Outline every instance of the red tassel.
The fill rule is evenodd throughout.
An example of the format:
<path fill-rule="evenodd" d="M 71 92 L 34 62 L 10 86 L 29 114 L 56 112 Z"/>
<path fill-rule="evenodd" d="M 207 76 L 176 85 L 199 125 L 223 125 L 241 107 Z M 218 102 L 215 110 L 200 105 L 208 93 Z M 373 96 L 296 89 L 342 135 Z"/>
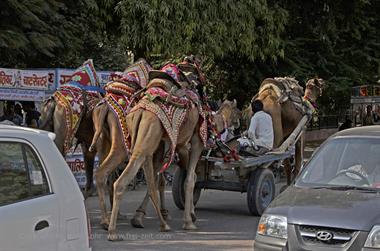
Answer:
<path fill-rule="evenodd" d="M 234 160 L 238 161 L 240 158 L 240 157 L 237 153 L 235 149 L 234 148 L 231 152 L 231 154 L 234 159 Z"/>
<path fill-rule="evenodd" d="M 159 173 L 163 173 L 169 166 L 169 164 L 167 161 L 162 167 L 159 172 Z"/>

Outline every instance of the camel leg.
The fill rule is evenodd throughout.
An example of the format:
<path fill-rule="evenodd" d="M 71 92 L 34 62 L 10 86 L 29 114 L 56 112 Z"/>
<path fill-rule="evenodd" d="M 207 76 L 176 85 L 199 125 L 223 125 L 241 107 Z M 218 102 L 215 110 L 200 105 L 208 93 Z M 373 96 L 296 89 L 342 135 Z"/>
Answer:
<path fill-rule="evenodd" d="M 163 217 L 165 220 L 169 220 L 171 219 L 169 213 L 168 209 L 166 207 L 165 197 L 165 193 L 166 181 L 163 173 L 162 172 L 159 176 L 158 184 L 158 188 L 160 197 L 160 207 L 161 213 Z"/>
<path fill-rule="evenodd" d="M 64 144 L 65 138 L 68 132 L 67 131 L 65 120 L 66 120 L 65 112 L 63 107 L 59 105 L 57 106 L 56 106 L 53 118 L 54 130 L 55 135 L 56 133 L 56 137 L 54 141 L 58 149 L 62 154 L 64 157 L 65 155 L 64 148 Z"/>
<path fill-rule="evenodd" d="M 284 167 L 286 175 L 287 181 L 287 182 L 288 187 L 291 183 L 292 179 L 292 168 L 290 162 L 290 160 L 289 159 L 285 159 L 283 163 L 284 163 Z"/>
<path fill-rule="evenodd" d="M 180 147 L 180 145 L 177 149 L 177 151 L 179 155 L 180 158 L 179 163 L 179 168 L 182 168 L 187 169 L 187 168 L 189 164 L 189 150 L 187 146 Z M 196 220 L 196 217 L 194 207 L 192 207 L 191 212 L 191 217 L 193 222 L 197 221 Z M 194 180 L 196 180 L 196 176 L 194 176 Z M 203 147 L 202 145 L 201 147 Z"/>
<path fill-rule="evenodd" d="M 195 211 L 193 201 L 193 195 L 196 178 L 195 170 L 203 149 L 203 145 L 199 136 L 197 132 L 192 136 L 191 143 L 191 148 L 188 168 L 187 170 L 187 174 L 185 182 L 185 202 L 184 219 L 184 223 L 183 228 L 186 230 L 193 230 L 198 229 L 193 222 L 193 219 L 197 217 L 195 217 Z"/>
<path fill-rule="evenodd" d="M 114 194 L 113 198 L 114 198 L 111 216 L 110 223 L 108 229 L 108 240 L 112 241 L 116 241 L 123 240 L 116 233 L 116 226 L 117 216 L 119 211 L 120 203 L 123 194 L 128 185 L 132 180 L 135 176 L 140 168 L 144 163 L 147 158 L 142 155 L 137 156 L 132 156 L 130 159 L 128 164 L 120 176 L 113 185 L 114 187 Z"/>
<path fill-rule="evenodd" d="M 90 146 L 89 149 L 91 152 L 95 150 L 95 147 L 104 127 L 105 120 L 109 110 L 108 111 L 108 106 L 104 103 L 100 106 L 95 108 L 93 112 L 93 116 L 92 116 L 94 127 L 94 132 L 95 132 Z"/>
<path fill-rule="evenodd" d="M 86 184 L 84 193 L 84 197 L 85 199 L 89 197 L 93 192 L 93 173 L 95 157 L 96 153 L 94 152 L 90 152 L 88 149 L 88 148 L 87 144 L 83 143 L 81 145 L 84 157 L 84 161 L 86 177 Z"/>
<path fill-rule="evenodd" d="M 141 204 L 136 211 L 134 216 L 131 220 L 131 225 L 136 228 L 144 228 L 143 221 L 143 217 L 145 216 L 146 212 L 147 205 L 149 201 L 149 191 L 147 190 L 146 194 Z"/>
<path fill-rule="evenodd" d="M 146 208 L 149 201 L 149 191 L 147 190 L 146 194 L 142 203 L 136 211 L 135 215 L 134 216 L 131 220 L 132 227 L 133 226 L 137 228 L 144 228 L 143 221 L 143 217 L 145 216 L 146 212 Z M 160 175 L 159 176 L 159 184 L 161 212 L 165 220 L 169 217 L 168 212 L 168 211 L 165 206 L 165 199 L 164 195 L 165 185 L 165 180 L 162 174 Z M 165 147 L 164 142 L 161 142 L 159 146 L 159 147 L 154 155 L 154 165 L 155 173 L 159 171 L 162 166 L 163 162 L 164 154 Z"/>
<path fill-rule="evenodd" d="M 144 171 L 146 175 L 148 185 L 148 189 L 150 197 L 150 198 L 159 218 L 160 222 L 161 222 L 160 227 L 160 231 L 164 232 L 166 231 L 170 231 L 170 227 L 169 226 L 166 222 L 161 213 L 161 212 L 158 201 L 158 194 L 156 182 L 155 175 L 153 167 L 153 162 L 151 157 L 147 157 L 147 161 L 145 166 L 144 167 Z"/>
<path fill-rule="evenodd" d="M 97 190 L 99 199 L 101 214 L 101 225 L 107 230 L 109 223 L 106 204 L 105 200 L 106 194 L 106 182 L 107 178 L 111 172 L 115 170 L 118 165 L 123 161 L 125 156 L 124 149 L 118 148 L 110 151 L 110 152 L 106 158 L 101 164 L 95 174 L 95 177 L 97 185 Z"/>

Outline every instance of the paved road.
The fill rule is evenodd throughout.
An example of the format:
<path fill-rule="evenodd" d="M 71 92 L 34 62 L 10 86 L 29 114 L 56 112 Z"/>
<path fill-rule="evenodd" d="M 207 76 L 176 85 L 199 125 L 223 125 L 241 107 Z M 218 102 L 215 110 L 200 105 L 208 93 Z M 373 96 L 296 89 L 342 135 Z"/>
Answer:
<path fill-rule="evenodd" d="M 92 227 L 92 246 L 94 251 L 98 251 L 135 250 L 139 251 L 152 250 L 212 250 L 252 250 L 254 236 L 259 218 L 250 216 L 247 209 L 245 194 L 241 194 L 237 192 L 217 191 L 211 190 L 203 191 L 197 207 L 197 225 L 199 229 L 191 232 L 182 230 L 182 218 L 183 212 L 175 207 L 170 190 L 166 192 L 168 206 L 172 220 L 168 221 L 173 231 L 166 233 L 159 232 L 159 222 L 151 206 L 149 207 L 144 224 L 146 229 L 136 229 L 131 226 L 129 221 L 145 194 L 145 187 L 141 187 L 136 191 L 129 191 L 125 196 L 121 208 L 122 214 L 127 215 L 128 220 L 119 220 L 118 225 L 119 234 L 123 234 L 124 241 L 118 242 L 106 242 L 107 232 L 101 229 L 99 225 L 100 215 L 98 204 L 97 197 L 92 197 L 87 200 L 87 206 L 90 215 Z"/>
<path fill-rule="evenodd" d="M 129 222 L 142 199 L 145 194 L 145 186 L 140 186 L 137 190 L 127 192 L 122 202 L 121 209 L 121 213 L 127 216 L 128 220 L 124 219 L 118 221 L 118 226 L 119 234 L 122 234 L 124 241 L 118 242 L 107 242 L 107 232 L 100 228 L 99 224 L 100 220 L 100 214 L 97 197 L 92 197 L 87 200 L 87 207 L 91 219 L 92 229 L 92 246 L 94 251 L 105 251 L 134 250 L 138 251 L 161 250 L 169 251 L 176 250 L 188 251 L 189 250 L 224 250 L 235 251 L 253 250 L 253 243 L 259 218 L 249 215 L 246 203 L 246 194 L 242 194 L 235 192 L 209 190 L 203 191 L 197 206 L 197 225 L 199 229 L 191 232 L 182 230 L 182 218 L 183 212 L 175 207 L 169 187 L 166 192 L 167 204 L 172 220 L 168 221 L 173 231 L 166 233 L 159 232 L 159 223 L 155 213 L 150 205 L 145 220 L 145 229 L 136 229 L 131 226 Z M 311 144 L 306 147 L 305 152 L 305 157 L 308 158 L 312 152 L 319 144 Z"/>

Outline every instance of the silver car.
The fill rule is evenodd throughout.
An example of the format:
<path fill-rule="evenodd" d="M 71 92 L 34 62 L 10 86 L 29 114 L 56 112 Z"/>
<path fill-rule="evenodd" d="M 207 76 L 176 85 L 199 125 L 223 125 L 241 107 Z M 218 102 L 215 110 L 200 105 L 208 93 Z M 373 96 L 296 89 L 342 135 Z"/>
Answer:
<path fill-rule="evenodd" d="M 254 251 L 270 250 L 380 250 L 380 126 L 371 126 L 344 130 L 330 137 L 315 153 L 304 167 L 294 183 L 272 202 L 261 217 L 258 227 L 254 247 Z"/>

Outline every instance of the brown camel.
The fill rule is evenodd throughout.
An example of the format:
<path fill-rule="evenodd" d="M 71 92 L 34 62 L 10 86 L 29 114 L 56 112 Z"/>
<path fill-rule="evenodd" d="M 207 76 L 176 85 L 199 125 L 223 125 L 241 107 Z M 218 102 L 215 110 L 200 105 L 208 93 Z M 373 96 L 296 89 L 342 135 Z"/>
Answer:
<path fill-rule="evenodd" d="M 40 128 L 40 129 L 50 131 L 56 133 L 55 143 L 60 152 L 65 156 L 64 144 L 66 136 L 69 132 L 66 126 L 66 115 L 64 106 L 58 102 L 54 98 L 50 98 L 44 102 L 41 113 L 41 118 L 42 122 Z M 94 163 L 96 152 L 90 152 L 89 148 L 91 144 L 94 133 L 92 118 L 92 110 L 88 110 L 84 113 L 77 130 L 75 136 L 80 144 L 83 152 L 86 177 L 86 183 L 84 195 L 86 199 L 92 193 L 93 183 L 93 171 Z"/>
<path fill-rule="evenodd" d="M 100 223 L 104 229 L 108 229 L 109 222 L 107 212 L 107 208 L 105 200 L 106 188 L 107 188 L 106 181 L 111 173 L 126 160 L 128 159 L 129 154 L 126 150 L 122 140 L 123 134 L 119 126 L 118 118 L 110 109 L 108 105 L 104 102 L 96 107 L 93 112 L 93 121 L 95 133 L 90 147 L 90 151 L 94 151 L 95 147 L 101 152 L 104 158 L 95 174 L 96 181 L 101 212 L 101 221 Z M 131 220 L 132 225 L 136 227 L 143 228 L 142 218 L 145 214 L 147 204 L 149 200 L 148 191 L 141 205 L 136 211 L 135 217 Z M 161 210 L 163 217 L 168 218 L 168 212 L 165 206 L 164 196 L 165 182 L 163 175 L 160 175 L 159 182 L 159 189 L 161 201 Z M 160 167 L 163 161 L 164 150 L 164 146 L 163 144 L 155 154 L 155 166 Z M 113 203 L 113 188 L 109 189 L 111 208 Z"/>
<path fill-rule="evenodd" d="M 108 230 L 109 232 L 108 240 L 119 240 L 116 231 L 116 222 L 121 198 L 126 188 L 141 167 L 143 167 L 147 180 L 149 195 L 153 205 L 161 222 L 160 231 L 169 231 L 170 228 L 163 217 L 158 206 L 155 173 L 154 175 L 153 157 L 162 141 L 169 141 L 159 118 L 154 113 L 140 109 L 128 114 L 127 119 L 128 130 L 132 139 L 132 152 L 127 166 L 121 175 L 114 184 L 114 198 L 111 218 Z M 192 197 L 196 178 L 195 171 L 196 165 L 200 157 L 203 150 L 203 144 L 199 134 L 199 113 L 198 108 L 193 106 L 188 111 L 186 115 L 186 121 L 180 128 L 176 149 L 179 155 L 180 160 L 179 164 L 181 168 L 187 168 L 185 204 L 184 221 L 184 229 L 197 229 L 192 220 L 195 220 L 195 211 Z M 225 101 L 217 113 L 213 116 L 216 126 L 217 131 L 222 132 L 226 125 L 229 127 L 234 123 L 230 120 L 236 112 L 236 102 Z"/>
<path fill-rule="evenodd" d="M 302 103 L 308 102 L 309 106 L 315 104 L 316 99 L 322 94 L 323 79 L 318 78 L 314 78 L 307 81 L 303 99 L 301 98 L 303 93 L 302 87 L 299 86 L 294 78 L 279 78 L 273 79 L 269 78 L 264 80 L 257 95 L 252 99 L 257 99 L 262 101 L 264 105 L 264 110 L 271 115 L 273 121 L 274 139 L 274 148 L 279 147 L 284 141 L 294 130 L 303 116 Z M 299 172 L 302 164 L 304 144 L 304 138 L 302 135 L 296 144 L 295 160 L 296 174 Z M 287 81 L 294 85 L 293 93 L 294 95 L 288 96 L 289 94 L 285 91 L 281 90 L 282 86 L 281 81 Z M 292 173 L 289 160 L 284 161 L 288 186 L 292 180 Z"/>

